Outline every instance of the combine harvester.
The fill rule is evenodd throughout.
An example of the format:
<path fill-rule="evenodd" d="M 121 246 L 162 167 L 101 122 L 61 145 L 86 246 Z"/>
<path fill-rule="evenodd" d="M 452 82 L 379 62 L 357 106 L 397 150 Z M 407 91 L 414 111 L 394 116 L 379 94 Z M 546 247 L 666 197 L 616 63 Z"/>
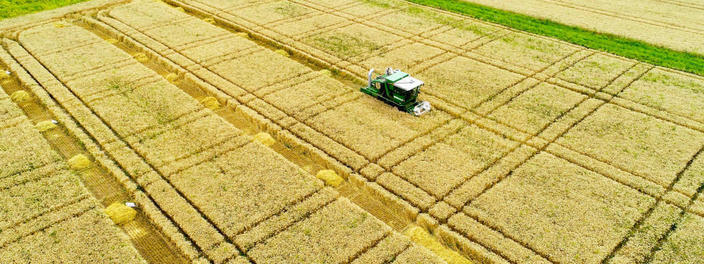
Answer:
<path fill-rule="evenodd" d="M 420 87 L 424 86 L 424 82 L 410 76 L 410 75 L 399 70 L 395 70 L 387 67 L 385 75 L 380 75 L 373 79 L 374 69 L 371 69 L 368 74 L 368 86 L 361 88 L 361 91 L 398 108 L 399 110 L 419 116 L 431 111 L 431 105 L 425 101 L 418 102 L 417 99 L 420 92 Z"/>

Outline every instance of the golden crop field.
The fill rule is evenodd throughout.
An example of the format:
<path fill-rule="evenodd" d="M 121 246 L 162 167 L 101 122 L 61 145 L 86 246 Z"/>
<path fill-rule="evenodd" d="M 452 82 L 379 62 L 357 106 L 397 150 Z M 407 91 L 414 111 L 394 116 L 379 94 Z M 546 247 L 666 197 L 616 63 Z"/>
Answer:
<path fill-rule="evenodd" d="M 219 263 L 695 263 L 703 257 L 704 191 L 704 78 L 450 13 L 395 0 L 191 0 L 127 0 L 109 3 L 94 1 L 67 13 L 52 13 L 2 24 L 0 58 L 0 196 L 0 255 L 11 262 Z M 417 118 L 360 92 L 371 67 L 381 71 L 387 67 L 399 68 L 425 82 L 420 98 L 431 103 L 434 110 Z"/>

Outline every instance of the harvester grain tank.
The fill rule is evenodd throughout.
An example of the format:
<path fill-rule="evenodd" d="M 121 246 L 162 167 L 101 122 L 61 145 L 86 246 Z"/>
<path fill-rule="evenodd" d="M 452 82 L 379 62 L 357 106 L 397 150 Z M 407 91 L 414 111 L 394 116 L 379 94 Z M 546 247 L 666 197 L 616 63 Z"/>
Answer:
<path fill-rule="evenodd" d="M 412 77 L 407 73 L 397 70 L 391 68 L 387 68 L 385 74 L 373 78 L 374 69 L 371 69 L 368 74 L 368 86 L 361 88 L 361 91 L 398 108 L 399 110 L 419 116 L 431 111 L 431 107 L 429 103 L 425 101 L 417 101 L 420 89 L 424 84 L 424 82 Z"/>

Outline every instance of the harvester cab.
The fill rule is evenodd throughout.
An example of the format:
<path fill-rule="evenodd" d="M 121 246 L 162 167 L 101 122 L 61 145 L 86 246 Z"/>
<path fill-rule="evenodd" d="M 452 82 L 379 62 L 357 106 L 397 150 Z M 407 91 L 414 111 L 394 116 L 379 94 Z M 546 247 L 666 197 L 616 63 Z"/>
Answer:
<path fill-rule="evenodd" d="M 361 91 L 396 107 L 400 110 L 406 112 L 419 116 L 431 111 L 431 107 L 429 103 L 425 101 L 418 102 L 417 99 L 420 92 L 420 88 L 424 85 L 424 82 L 410 76 L 410 75 L 399 70 L 395 70 L 391 68 L 387 68 L 385 74 L 373 78 L 374 69 L 371 69 L 368 74 L 368 86 L 361 88 Z"/>

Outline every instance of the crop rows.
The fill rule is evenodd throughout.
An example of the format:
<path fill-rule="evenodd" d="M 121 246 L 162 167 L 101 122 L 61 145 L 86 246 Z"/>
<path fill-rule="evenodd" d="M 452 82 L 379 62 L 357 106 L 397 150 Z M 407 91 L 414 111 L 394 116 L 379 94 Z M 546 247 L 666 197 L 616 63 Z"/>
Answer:
<path fill-rule="evenodd" d="M 99 255 L 101 261 L 107 261 L 123 263 L 140 263 L 144 262 L 129 240 L 102 212 L 98 201 L 93 198 L 75 173 L 68 168 L 60 154 L 54 150 L 20 108 L 8 96 L 4 91 L 0 89 L 0 114 L 3 124 L 0 130 L 0 164 L 2 168 L 0 178 L 0 255 L 4 261 L 12 263 L 57 261 L 64 262 L 93 262 Z M 67 251 L 69 247 L 77 250 Z M 29 103 L 22 100 L 21 104 Z"/>
<path fill-rule="evenodd" d="M 379 114 L 364 113 L 376 108 L 362 103 L 364 99 L 342 102 L 309 118 L 295 118 L 297 123 L 281 113 L 289 113 L 285 107 L 270 107 L 281 102 L 257 98 L 245 97 L 241 100 L 284 128 L 290 127 L 292 132 L 416 207 L 422 212 L 430 213 L 442 222 L 453 214 L 469 216 L 489 227 L 508 243 L 517 243 L 554 262 L 581 255 L 587 260 L 597 260 L 608 256 L 658 198 L 663 197 L 669 203 L 685 209 L 692 193 L 680 187 L 668 188 L 678 170 L 694 171 L 687 164 L 701 147 L 701 127 L 695 113 L 686 113 L 664 103 L 685 94 L 696 97 L 700 78 L 657 68 L 605 54 L 582 51 L 575 47 L 522 33 L 491 30 L 491 40 L 462 48 L 459 54 L 451 42 L 435 36 L 464 29 L 456 25 L 456 16 L 411 7 L 398 12 L 389 11 L 387 7 L 347 1 L 318 2 L 296 1 L 278 1 L 262 5 L 229 5 L 213 1 L 201 1 L 193 3 L 177 3 L 207 16 L 214 15 L 221 24 L 243 30 L 354 76 L 364 76 L 368 67 L 378 67 L 370 60 L 398 63 L 422 70 L 417 75 L 428 82 L 426 98 L 434 102 L 442 112 L 416 121 L 408 126 L 428 126 L 406 138 L 404 127 L 392 126 Z M 549 249 L 528 244 L 527 236 L 463 211 L 464 205 L 500 186 L 501 180 L 517 177 L 513 170 L 523 163 L 543 156 L 544 151 L 556 156 L 563 162 L 569 161 L 607 180 L 608 184 L 640 193 L 634 200 L 647 205 L 614 233 L 604 250 L 584 255 L 579 248 L 569 255 L 560 255 Z M 141 30 L 118 8 L 100 19 L 154 50 L 160 44 L 176 49 L 169 40 L 154 38 L 141 41 L 152 34 Z M 452 127 L 458 117 L 481 132 L 451 145 L 475 144 L 482 154 L 475 157 L 465 157 L 464 153 L 447 156 L 446 139 L 466 130 Z M 633 94 L 655 82 L 668 80 L 670 92 L 665 92 L 651 104 Z M 332 13 L 341 22 L 325 24 L 326 29 L 288 35 L 286 25 L 301 25 L 303 20 L 319 26 Z M 471 159 L 478 161 L 472 173 L 426 174 L 418 171 L 448 170 L 444 162 L 457 158 L 459 166 L 450 168 L 461 172 Z M 606 125 L 640 119 L 642 135 L 636 138 L 623 128 Z M 481 237 L 472 239 L 498 252 L 506 253 L 501 243 Z M 360 131 L 371 131 L 383 137 L 360 143 Z M 292 4 L 303 11 L 285 13 L 286 18 L 276 12 Z M 211 72 L 225 76 L 225 72 L 207 65 L 200 65 Z M 600 144 L 585 144 L 590 137 L 605 141 Z M 439 177 L 447 180 L 440 189 L 434 181 Z M 673 141 L 664 143 L 657 135 L 664 134 Z M 650 171 L 658 162 L 671 165 Z M 621 148 L 609 148 L 613 142 L 622 142 Z M 701 179 L 693 181 L 690 190 L 701 184 Z M 498 152 L 484 157 L 487 148 Z M 443 189 L 454 182 L 460 185 L 447 190 Z M 673 153 L 645 152 L 646 150 L 669 151 Z M 560 212 L 565 217 L 573 216 L 573 212 Z M 327 7 L 337 11 L 323 15 Z M 486 142 L 475 142 L 476 138 L 490 139 Z M 680 141 L 686 138 L 695 142 L 690 144 Z M 687 104 L 696 104 L 696 100 L 686 99 Z M 372 164 L 355 158 L 355 153 Z M 319 140 L 318 132 L 329 138 Z M 501 139 L 489 140 L 497 133 Z M 342 144 L 343 150 L 330 145 Z M 587 74 L 595 78 L 578 78 Z M 198 57 L 185 56 L 198 62 Z M 418 61 L 405 61 L 410 56 Z M 384 134 L 392 129 L 400 132 Z M 339 124 L 340 120 L 353 121 Z M 366 117 L 376 115 L 372 121 Z"/>
<path fill-rule="evenodd" d="M 80 124 L 128 174 L 154 204 L 177 226 L 176 230 L 163 223 L 162 229 L 188 258 L 194 260 L 200 257 L 216 262 L 245 260 L 239 254 L 258 262 L 276 259 L 283 261 L 326 261 L 351 260 L 371 249 L 383 238 L 393 233 L 390 228 L 345 199 L 338 199 L 336 192 L 322 186 L 321 182 L 263 145 L 253 142 L 239 130 L 211 111 L 206 109 L 186 93 L 139 62 L 144 54 L 132 56 L 81 27 L 64 23 L 60 26 L 45 25 L 32 28 L 20 33 L 17 42 L 5 40 L 6 48 L 40 83 Z M 283 251 L 280 245 L 293 246 L 298 236 L 310 240 L 305 249 L 291 249 L 290 254 Z M 173 40 L 185 47 L 197 45 L 195 40 L 185 38 Z M 434 258 L 430 253 L 411 254 L 406 260 L 427 257 Z M 241 70 L 238 81 L 247 81 L 246 68 L 236 68 Z M 82 39 L 91 44 L 73 46 L 73 38 Z M 52 36 L 54 46 L 46 47 L 43 40 Z M 302 71 L 280 74 L 295 74 L 309 72 L 308 68 L 300 67 Z M 332 253 L 344 242 L 346 251 Z M 336 223 L 326 229 L 320 229 L 322 223 Z M 261 49 L 263 56 L 272 56 L 273 52 Z M 331 253 L 319 254 L 309 251 L 318 249 Z M 278 65 L 261 63 L 262 69 Z M 182 233 L 186 236 L 180 239 L 172 232 Z M 251 60 L 261 62 L 254 52 Z M 378 232 L 376 236 L 368 236 L 368 232 Z M 312 234 L 310 225 L 317 228 Z"/>
<path fill-rule="evenodd" d="M 704 128 L 700 102 L 704 79 L 696 77 L 398 1 L 300 0 L 262 2 L 207 0 L 170 1 L 195 13 L 190 15 L 158 2 L 138 1 L 102 10 L 78 21 L 41 25 L 19 32 L 16 41 L 4 39 L 4 47 L 87 133 L 126 174 L 145 213 L 190 261 L 361 262 L 388 260 L 430 263 L 439 260 L 424 248 L 413 244 L 318 180 L 281 155 L 249 138 L 247 130 L 226 118 L 231 112 L 246 115 L 287 145 L 293 141 L 311 159 L 330 167 L 402 214 L 432 231 L 448 245 L 476 260 L 500 262 L 601 262 L 636 261 L 673 262 L 701 248 L 700 237 L 691 234 L 704 216 L 704 201 L 700 198 Z M 437 109 L 417 119 L 357 92 L 356 81 L 365 78 L 368 68 L 398 67 L 427 82 L 422 97 Z M 36 170 L 52 171 L 56 157 L 45 151 L 28 163 L 16 162 L 27 157 L 8 152 L 8 175 L 24 175 L 16 180 L 1 181 L 12 194 L 17 183 L 29 180 L 27 186 L 47 180 L 29 172 Z M 19 120 L 11 116 L 0 123 L 3 138 L 26 137 L 13 129 Z M 7 224 L 21 222 L 37 209 L 29 205 Z M 216 98 L 205 99 L 194 88 Z M 23 145 L 23 153 L 39 151 Z"/>

